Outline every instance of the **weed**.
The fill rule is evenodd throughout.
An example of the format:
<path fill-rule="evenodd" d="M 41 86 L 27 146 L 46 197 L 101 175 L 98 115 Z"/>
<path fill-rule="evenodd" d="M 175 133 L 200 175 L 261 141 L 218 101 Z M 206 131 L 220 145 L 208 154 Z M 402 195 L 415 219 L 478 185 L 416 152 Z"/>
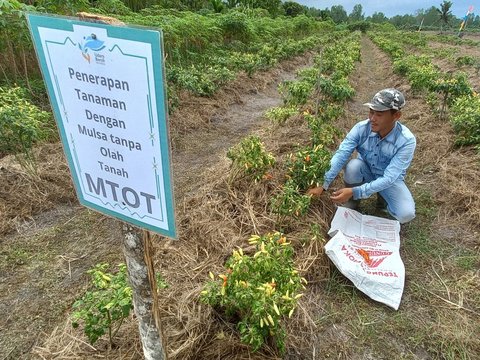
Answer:
<path fill-rule="evenodd" d="M 469 271 L 473 270 L 477 267 L 476 265 L 480 263 L 480 256 L 470 251 L 465 251 L 460 255 L 456 257 L 455 258 L 455 264 L 459 267 L 465 270 Z"/>

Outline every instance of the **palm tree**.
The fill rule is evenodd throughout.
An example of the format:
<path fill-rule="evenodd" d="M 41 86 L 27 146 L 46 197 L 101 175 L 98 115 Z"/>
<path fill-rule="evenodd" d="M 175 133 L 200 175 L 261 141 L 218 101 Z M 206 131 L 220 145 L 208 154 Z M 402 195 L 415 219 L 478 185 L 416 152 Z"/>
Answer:
<path fill-rule="evenodd" d="M 210 4 L 211 4 L 213 9 L 215 13 L 221 13 L 224 7 L 222 0 L 210 0 Z"/>
<path fill-rule="evenodd" d="M 451 9 L 452 3 L 453 2 L 444 0 L 442 4 L 441 3 L 440 8 L 436 8 L 436 9 L 439 14 L 440 21 L 446 26 L 447 26 L 449 21 L 452 14 Z M 441 32 L 443 32 L 443 24 L 441 27 Z"/>

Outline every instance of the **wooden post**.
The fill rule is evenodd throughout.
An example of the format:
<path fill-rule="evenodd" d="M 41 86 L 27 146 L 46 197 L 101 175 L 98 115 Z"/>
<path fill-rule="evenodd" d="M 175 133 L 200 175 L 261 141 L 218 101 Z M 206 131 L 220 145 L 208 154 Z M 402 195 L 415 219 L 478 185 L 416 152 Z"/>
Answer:
<path fill-rule="evenodd" d="M 162 360 L 167 359 L 166 353 L 163 344 L 163 334 L 161 328 L 156 281 L 153 263 L 153 247 L 151 241 L 151 234 L 144 229 L 141 237 L 135 230 L 128 226 L 128 230 L 124 238 L 124 251 L 127 267 L 129 281 L 133 291 L 134 312 L 138 319 L 140 336 L 142 343 L 145 360 Z"/>

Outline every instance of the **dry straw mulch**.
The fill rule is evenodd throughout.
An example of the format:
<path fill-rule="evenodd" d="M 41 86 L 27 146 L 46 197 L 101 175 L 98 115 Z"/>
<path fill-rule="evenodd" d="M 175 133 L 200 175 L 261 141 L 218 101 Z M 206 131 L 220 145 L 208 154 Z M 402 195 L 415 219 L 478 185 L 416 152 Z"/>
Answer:
<path fill-rule="evenodd" d="M 36 172 L 27 171 L 19 166 L 11 156 L 0 159 L 0 235 L 4 235 L 17 228 L 24 222 L 43 212 L 50 210 L 60 204 L 77 203 L 76 197 L 71 178 L 63 153 L 62 145 L 58 144 L 45 144 L 35 149 L 34 155 L 36 160 Z"/>
<path fill-rule="evenodd" d="M 164 333 L 168 344 L 169 359 L 276 359 L 282 358 L 272 346 L 266 346 L 256 353 L 240 342 L 235 326 L 209 306 L 199 302 L 199 294 L 208 278 L 208 272 L 221 273 L 225 262 L 235 248 L 242 247 L 246 253 L 253 253 L 254 248 L 248 245 L 247 240 L 252 233 L 264 233 L 278 229 L 275 217 L 268 212 L 268 205 L 271 194 L 281 183 L 282 178 L 279 168 L 274 174 L 274 180 L 253 185 L 251 181 L 238 174 L 232 176 L 226 159 L 219 159 L 217 166 L 206 171 L 204 184 L 194 193 L 186 196 L 184 203 L 177 204 L 180 241 L 169 241 L 162 239 L 154 241 L 156 249 L 155 264 L 156 268 L 170 286 L 161 292 L 160 301 Z M 132 340 L 131 335 L 137 333 L 135 319 L 131 319 L 118 337 L 121 348 L 108 350 L 103 342 L 98 346 L 103 351 L 85 344 L 80 330 L 75 330 L 68 327 L 58 328 L 43 345 L 35 348 L 34 353 L 46 359 L 77 357 L 75 358 L 92 358 L 104 356 L 113 359 L 141 358 L 141 348 L 137 335 Z M 323 247 L 325 240 L 314 236 L 310 228 L 310 224 L 319 224 L 324 228 L 333 210 L 319 200 L 307 217 L 285 223 L 288 238 L 292 241 L 296 250 L 296 264 L 302 275 L 312 283 L 327 279 L 329 272 L 329 265 L 324 254 Z M 305 358 L 308 345 L 315 341 L 315 323 L 311 318 L 319 304 L 318 294 L 309 289 L 299 303 L 299 307 L 292 320 L 286 321 L 288 357 L 301 359 Z"/>
<path fill-rule="evenodd" d="M 269 210 L 270 198 L 284 183 L 285 175 L 282 165 L 287 155 L 306 143 L 310 136 L 305 125 L 299 127 L 298 119 L 293 119 L 283 127 L 270 126 L 257 131 L 264 142 L 268 151 L 273 152 L 279 161 L 273 172 L 273 179 L 255 184 L 249 179 L 231 170 L 225 154 L 212 154 L 214 165 L 206 167 L 200 176 L 201 180 L 192 184 L 180 180 L 178 184 L 188 184 L 193 190 L 184 185 L 176 190 L 177 195 L 176 204 L 179 241 L 169 241 L 162 238 L 155 242 L 155 268 L 170 286 L 161 292 L 160 301 L 163 331 L 165 335 L 170 359 L 282 359 L 276 348 L 268 345 L 254 354 L 246 345 L 241 343 L 235 326 L 209 306 L 199 302 L 199 294 L 208 278 L 208 272 L 221 273 L 225 262 L 235 248 L 242 247 L 246 253 L 253 253 L 253 247 L 249 246 L 247 240 L 251 235 L 281 230 L 294 245 L 296 252 L 295 262 L 302 275 L 313 285 L 306 290 L 293 317 L 285 322 L 287 334 L 287 358 L 304 359 L 311 355 L 311 344 L 318 341 L 314 316 L 319 310 L 319 294 L 314 289 L 314 285 L 328 278 L 330 268 L 323 249 L 325 239 L 312 230 L 312 224 L 319 225 L 324 234 L 333 213 L 333 206 L 316 199 L 308 216 L 300 219 L 288 219 L 280 224 L 278 218 Z M 142 352 L 135 319 L 131 317 L 117 336 L 118 348 L 108 349 L 107 343 L 101 341 L 93 347 L 86 343 L 81 329 L 72 329 L 68 322 L 50 334 L 45 334 L 47 340 L 34 348 L 33 355 L 46 359 L 91 359 L 96 358 L 119 359 L 142 359 Z M 170 118 L 175 153 L 185 147 L 198 145 L 182 142 L 182 135 L 201 130 L 215 131 L 211 121 L 215 114 L 242 100 L 234 94 L 260 90 L 270 84 L 276 75 L 278 68 L 250 79 L 243 74 L 233 85 L 222 90 L 216 99 L 182 97 L 183 107 Z M 281 65 L 285 68 L 291 68 L 305 63 L 304 59 L 297 63 L 292 60 Z M 185 168 L 185 176 L 189 177 L 189 170 Z"/>

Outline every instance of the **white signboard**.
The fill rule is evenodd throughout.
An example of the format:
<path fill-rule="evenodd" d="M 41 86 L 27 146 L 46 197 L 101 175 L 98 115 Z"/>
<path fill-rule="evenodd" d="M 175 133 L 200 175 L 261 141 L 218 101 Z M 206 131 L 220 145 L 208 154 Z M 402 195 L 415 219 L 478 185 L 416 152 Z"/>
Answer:
<path fill-rule="evenodd" d="M 39 61 L 46 84 L 80 203 L 91 208 L 169 237 L 176 237 L 170 167 L 163 56 L 161 33 L 157 31 L 85 22 L 69 19 L 29 14 L 28 19 Z"/>

